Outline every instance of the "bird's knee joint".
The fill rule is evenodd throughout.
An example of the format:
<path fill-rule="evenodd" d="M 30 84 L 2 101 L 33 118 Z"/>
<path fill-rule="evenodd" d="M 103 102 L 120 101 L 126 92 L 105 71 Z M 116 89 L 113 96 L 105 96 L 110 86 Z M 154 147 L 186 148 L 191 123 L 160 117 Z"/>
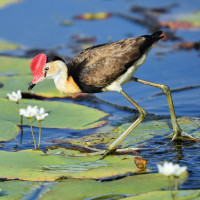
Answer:
<path fill-rule="evenodd" d="M 170 89 L 169 86 L 165 85 L 162 85 L 161 88 L 164 94 L 169 94 L 170 93 Z"/>
<path fill-rule="evenodd" d="M 143 120 L 145 118 L 147 114 L 145 110 L 143 109 L 141 109 L 140 112 L 140 116 Z"/>

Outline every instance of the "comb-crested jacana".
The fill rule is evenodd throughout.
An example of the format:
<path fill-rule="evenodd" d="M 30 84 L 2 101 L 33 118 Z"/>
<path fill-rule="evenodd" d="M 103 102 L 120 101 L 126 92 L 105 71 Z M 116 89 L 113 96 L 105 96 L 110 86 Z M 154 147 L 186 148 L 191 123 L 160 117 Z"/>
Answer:
<path fill-rule="evenodd" d="M 191 136 L 181 130 L 177 122 L 170 90 L 168 86 L 145 81 L 134 77 L 133 76 L 138 67 L 142 65 L 145 61 L 148 53 L 153 46 L 162 38 L 163 38 L 161 30 L 150 35 L 145 35 L 138 37 L 131 38 L 109 43 L 97 45 L 86 49 L 80 52 L 74 57 L 70 61 L 67 65 L 62 58 L 55 56 L 46 56 L 46 54 L 40 54 L 34 57 L 30 65 L 33 75 L 33 79 L 28 88 L 30 90 L 39 82 L 45 79 L 54 79 L 55 85 L 58 90 L 64 94 L 87 93 L 95 93 L 109 91 L 116 91 L 121 93 L 131 104 L 135 106 L 139 113 L 137 120 L 132 123 L 130 127 L 115 140 L 108 148 L 105 152 L 102 158 L 106 156 L 118 146 L 122 141 L 136 126 L 142 122 L 146 115 L 145 110 L 136 103 L 128 94 L 123 91 L 121 86 L 127 82 L 134 81 L 159 88 L 163 91 L 167 98 L 168 103 L 171 116 L 171 121 L 173 129 L 173 132 L 170 136 L 173 140 L 181 137 L 181 133 L 191 138 Z"/>

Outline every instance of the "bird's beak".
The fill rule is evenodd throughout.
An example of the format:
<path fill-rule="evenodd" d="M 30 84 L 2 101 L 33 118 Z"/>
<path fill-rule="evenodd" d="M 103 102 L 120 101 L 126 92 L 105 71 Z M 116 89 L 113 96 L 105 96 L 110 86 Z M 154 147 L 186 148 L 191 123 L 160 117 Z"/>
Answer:
<path fill-rule="evenodd" d="M 28 88 L 28 90 L 30 90 L 37 84 L 35 84 L 31 82 Z"/>

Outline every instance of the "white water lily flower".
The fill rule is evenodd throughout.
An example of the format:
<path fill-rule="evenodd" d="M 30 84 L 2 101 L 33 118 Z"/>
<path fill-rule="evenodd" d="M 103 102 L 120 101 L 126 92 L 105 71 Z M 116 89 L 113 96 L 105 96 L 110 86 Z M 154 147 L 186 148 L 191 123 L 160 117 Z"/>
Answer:
<path fill-rule="evenodd" d="M 38 112 L 38 107 L 36 106 L 33 107 L 29 105 L 28 107 L 27 105 L 27 109 L 20 109 L 19 111 L 20 115 L 22 115 L 28 118 L 32 118 L 32 117 L 36 116 L 36 115 Z"/>
<path fill-rule="evenodd" d="M 35 116 L 38 121 L 40 121 L 44 120 L 45 117 L 49 115 L 47 112 L 46 114 L 44 108 L 40 108 Z"/>
<path fill-rule="evenodd" d="M 174 176 L 175 176 L 179 177 L 183 172 L 187 170 L 187 166 L 180 167 L 177 163 L 175 166 L 174 164 Z"/>
<path fill-rule="evenodd" d="M 187 167 L 186 166 L 182 167 L 181 167 L 177 164 L 174 165 L 173 163 L 169 162 L 165 162 L 163 165 L 163 166 L 159 164 L 157 165 L 159 173 L 160 173 L 166 176 L 180 176 L 185 170 L 186 172 Z"/>
<path fill-rule="evenodd" d="M 7 94 L 7 95 L 9 99 L 10 100 L 15 102 L 18 103 L 18 101 L 22 98 L 21 91 L 19 90 L 16 92 L 13 91 L 12 94 Z"/>

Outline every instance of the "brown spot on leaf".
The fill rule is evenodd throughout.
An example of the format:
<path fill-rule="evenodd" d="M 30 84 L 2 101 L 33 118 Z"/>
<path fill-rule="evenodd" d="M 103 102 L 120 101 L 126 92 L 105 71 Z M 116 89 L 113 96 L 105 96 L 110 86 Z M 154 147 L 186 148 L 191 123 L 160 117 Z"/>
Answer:
<path fill-rule="evenodd" d="M 146 168 L 147 160 L 143 159 L 139 157 L 135 157 L 134 161 L 138 169 L 143 170 L 147 169 Z"/>

